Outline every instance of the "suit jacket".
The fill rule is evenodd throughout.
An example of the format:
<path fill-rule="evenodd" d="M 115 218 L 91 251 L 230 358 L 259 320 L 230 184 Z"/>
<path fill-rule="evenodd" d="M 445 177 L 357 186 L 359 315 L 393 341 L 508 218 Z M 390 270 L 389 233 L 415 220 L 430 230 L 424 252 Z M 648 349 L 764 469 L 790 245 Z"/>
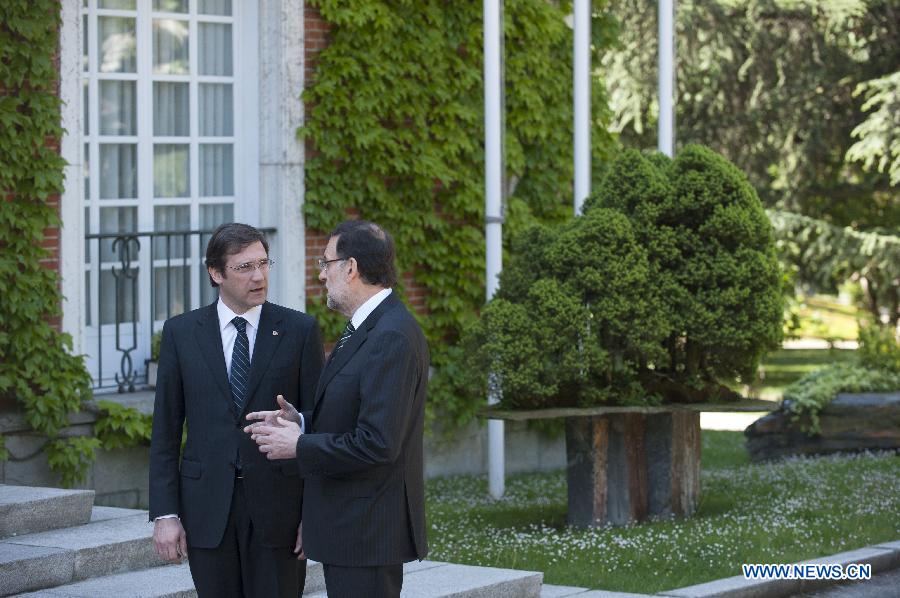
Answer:
<path fill-rule="evenodd" d="M 250 517 L 263 545 L 274 547 L 294 546 L 300 516 L 302 484 L 293 461 L 268 461 L 244 430 L 246 412 L 278 409 L 275 398 L 278 393 L 300 410 L 311 406 L 324 359 L 319 326 L 311 316 L 267 302 L 262 307 L 251 363 L 245 406 L 240 414 L 235 413 L 225 362 L 216 303 L 167 320 L 161 342 L 150 453 L 150 519 L 170 513 L 180 515 L 190 547 L 213 548 L 219 545 L 226 527 L 235 480 L 235 462 L 241 462 Z M 187 423 L 187 439 L 180 459 L 183 423 Z"/>
<path fill-rule="evenodd" d="M 305 480 L 303 506 L 303 548 L 308 557 L 329 565 L 352 566 L 375 566 L 395 564 L 424 558 L 427 552 L 424 504 L 423 428 L 429 357 L 424 335 L 413 317 L 393 291 L 371 314 L 327 364 L 318 385 L 314 409 L 304 413 L 307 429 L 297 442 L 297 468 Z"/>

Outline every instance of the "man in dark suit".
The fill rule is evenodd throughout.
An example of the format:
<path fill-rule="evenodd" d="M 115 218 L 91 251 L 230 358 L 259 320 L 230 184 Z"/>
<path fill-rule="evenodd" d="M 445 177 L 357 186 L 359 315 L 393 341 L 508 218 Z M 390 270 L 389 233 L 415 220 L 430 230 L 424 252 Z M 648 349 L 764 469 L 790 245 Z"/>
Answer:
<path fill-rule="evenodd" d="M 207 246 L 206 262 L 211 284 L 219 289 L 219 299 L 213 304 L 170 319 L 163 328 L 153 422 L 150 461 L 150 517 L 153 522 L 156 552 L 173 563 L 187 556 L 199 597 L 297 598 L 305 581 L 305 561 L 298 562 L 302 489 L 295 462 L 266 460 L 242 428 L 245 412 L 276 407 L 276 395 L 283 395 L 283 402 L 301 409 L 311 409 L 324 358 L 319 329 L 313 317 L 266 301 L 270 261 L 267 241 L 257 229 L 235 222 L 218 227 Z M 180 461 L 182 428 L 187 421 L 187 438 Z"/>
<path fill-rule="evenodd" d="M 296 458 L 297 469 L 304 480 L 302 547 L 307 556 L 323 563 L 328 598 L 373 597 L 399 597 L 402 581 L 402 563 L 424 558 L 427 552 L 424 508 L 423 439 L 424 410 L 429 360 L 427 344 L 418 323 L 391 289 L 396 281 L 394 246 L 391 237 L 374 223 L 359 221 L 344 222 L 331 233 L 323 258 L 319 260 L 320 278 L 326 285 L 328 306 L 350 319 L 319 380 L 313 409 L 298 413 L 285 404 L 280 411 L 247 415 L 250 420 L 265 420 L 246 427 L 269 459 Z"/>

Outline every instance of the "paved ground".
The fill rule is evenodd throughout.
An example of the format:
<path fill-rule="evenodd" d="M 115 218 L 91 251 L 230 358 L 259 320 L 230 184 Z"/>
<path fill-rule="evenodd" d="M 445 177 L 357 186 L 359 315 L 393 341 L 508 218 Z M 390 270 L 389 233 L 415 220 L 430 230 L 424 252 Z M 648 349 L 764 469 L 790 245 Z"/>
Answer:
<path fill-rule="evenodd" d="M 871 580 L 862 581 L 834 586 L 813 592 L 797 595 L 792 598 L 890 598 L 900 596 L 900 569 L 894 569 L 883 573 L 874 575 Z"/>
<path fill-rule="evenodd" d="M 702 412 L 700 415 L 700 424 L 702 429 L 715 430 L 738 431 L 742 431 L 757 419 L 765 415 L 765 412 L 743 413 L 711 412 Z"/>

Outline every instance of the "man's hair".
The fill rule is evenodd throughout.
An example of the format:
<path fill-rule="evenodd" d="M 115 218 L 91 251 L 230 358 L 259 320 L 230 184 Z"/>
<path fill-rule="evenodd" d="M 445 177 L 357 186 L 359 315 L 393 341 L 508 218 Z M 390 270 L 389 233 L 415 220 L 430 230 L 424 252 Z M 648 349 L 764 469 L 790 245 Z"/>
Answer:
<path fill-rule="evenodd" d="M 368 284 L 382 286 L 388 288 L 393 287 L 397 281 L 395 262 L 395 248 L 393 240 L 389 233 L 373 222 L 361 220 L 350 220 L 341 223 L 331 232 L 329 238 L 338 237 L 336 247 L 337 257 L 342 258 L 355 257 L 362 280 Z"/>
<path fill-rule="evenodd" d="M 268 256 L 269 246 L 264 234 L 252 226 L 240 223 L 227 223 L 219 226 L 213 233 L 207 245 L 205 263 L 208 268 L 212 268 L 227 276 L 226 269 L 226 264 L 229 256 L 238 253 L 247 247 L 257 242 L 261 243 Z M 213 287 L 219 286 L 210 275 L 210 282 Z"/>

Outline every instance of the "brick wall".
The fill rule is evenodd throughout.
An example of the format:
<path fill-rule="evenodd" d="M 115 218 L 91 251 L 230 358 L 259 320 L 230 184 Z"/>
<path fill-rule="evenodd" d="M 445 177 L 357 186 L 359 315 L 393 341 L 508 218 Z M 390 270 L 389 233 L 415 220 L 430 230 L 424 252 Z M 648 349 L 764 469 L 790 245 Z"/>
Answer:
<path fill-rule="evenodd" d="M 318 9 L 306 5 L 304 14 L 305 36 L 305 85 L 309 86 L 314 81 L 319 55 L 328 45 L 329 24 L 323 20 Z M 324 287 L 318 280 L 319 272 L 315 261 L 324 254 L 328 231 L 320 231 L 310 228 L 306 229 L 306 253 L 307 257 L 306 276 L 307 302 L 321 301 Z M 414 309 L 421 314 L 428 313 L 425 303 L 426 289 L 415 281 L 412 273 L 402 273 L 402 278 L 406 297 Z M 307 160 L 316 154 L 315 148 L 307 140 L 305 149 Z M 347 218 L 353 218 L 358 215 L 355 210 L 348 210 Z"/>
<path fill-rule="evenodd" d="M 40 261 L 41 265 L 58 273 L 60 272 L 60 264 L 61 244 L 60 231 L 58 226 L 52 226 L 43 230 L 43 237 L 40 241 L 40 246 L 48 250 L 48 255 Z M 47 204 L 53 207 L 56 215 L 60 216 L 60 195 L 50 195 L 47 200 Z M 45 141 L 45 146 L 53 149 L 58 153 L 60 149 L 60 139 L 49 137 Z M 48 316 L 47 320 L 56 330 L 61 330 L 61 316 Z M 53 60 L 57 73 L 60 69 L 59 51 L 57 50 Z M 59 96 L 60 82 L 57 78 L 53 92 Z M 63 308 L 60 304 L 60 313 Z M 58 286 L 62 283 L 60 278 Z"/>

